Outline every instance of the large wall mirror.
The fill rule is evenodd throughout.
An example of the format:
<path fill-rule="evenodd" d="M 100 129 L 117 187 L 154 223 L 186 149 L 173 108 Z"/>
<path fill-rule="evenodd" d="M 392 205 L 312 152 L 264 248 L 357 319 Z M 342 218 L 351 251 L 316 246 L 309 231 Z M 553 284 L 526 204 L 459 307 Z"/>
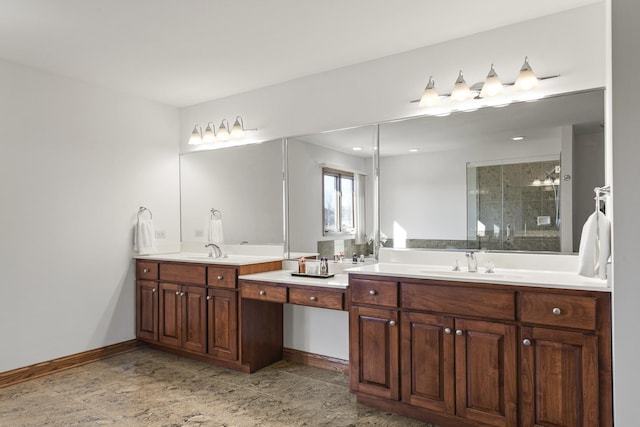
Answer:
<path fill-rule="evenodd" d="M 369 241 L 374 229 L 374 189 L 373 160 L 375 149 L 375 125 L 322 133 L 288 139 L 289 245 L 291 252 L 312 252 L 328 258 L 341 253 L 350 258 L 354 254 L 367 256 L 371 251 Z"/>
<path fill-rule="evenodd" d="M 380 231 L 389 238 L 385 245 L 400 248 L 463 248 L 530 251 L 577 252 L 582 225 L 594 208 L 594 187 L 604 185 L 604 90 L 592 90 L 547 98 L 533 102 L 516 103 L 500 108 L 486 108 L 471 112 L 459 112 L 446 117 L 423 117 L 382 124 L 380 128 Z"/>
<path fill-rule="evenodd" d="M 181 196 L 181 233 L 183 242 L 205 243 L 208 239 L 208 227 L 212 207 L 221 213 L 225 244 L 276 245 L 283 247 L 284 238 L 283 223 L 283 142 L 278 140 L 242 146 L 183 154 L 180 158 Z"/>

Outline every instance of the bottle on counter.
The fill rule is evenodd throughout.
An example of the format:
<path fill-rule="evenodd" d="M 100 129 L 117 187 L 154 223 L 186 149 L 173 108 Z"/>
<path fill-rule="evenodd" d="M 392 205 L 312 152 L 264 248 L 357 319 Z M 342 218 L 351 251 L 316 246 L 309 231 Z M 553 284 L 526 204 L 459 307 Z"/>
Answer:
<path fill-rule="evenodd" d="M 306 266 L 304 257 L 303 257 L 299 259 L 298 264 L 298 273 L 302 274 L 306 274 Z"/>
<path fill-rule="evenodd" d="M 320 274 L 323 275 L 327 275 L 328 273 L 328 261 L 326 257 L 322 257 L 320 261 Z"/>

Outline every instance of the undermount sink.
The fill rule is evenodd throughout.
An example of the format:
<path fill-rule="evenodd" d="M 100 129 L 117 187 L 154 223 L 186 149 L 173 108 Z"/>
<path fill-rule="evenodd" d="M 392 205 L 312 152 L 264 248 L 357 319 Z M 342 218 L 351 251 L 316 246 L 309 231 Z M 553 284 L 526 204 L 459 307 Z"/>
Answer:
<path fill-rule="evenodd" d="M 526 276 L 516 274 L 508 273 L 489 273 L 483 272 L 453 271 L 449 271 L 437 269 L 431 269 L 429 270 L 422 270 L 421 273 L 428 274 L 436 276 L 455 277 L 466 278 L 473 277 L 477 279 L 485 280 L 498 279 L 521 279 Z"/>

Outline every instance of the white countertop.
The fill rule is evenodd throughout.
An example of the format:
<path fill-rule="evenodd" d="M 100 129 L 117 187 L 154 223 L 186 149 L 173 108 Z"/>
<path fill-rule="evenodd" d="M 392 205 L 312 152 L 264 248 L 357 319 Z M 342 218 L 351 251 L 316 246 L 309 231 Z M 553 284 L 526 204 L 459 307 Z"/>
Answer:
<path fill-rule="evenodd" d="M 276 270 L 274 271 L 238 276 L 240 280 L 260 281 L 287 284 L 302 285 L 331 288 L 344 289 L 348 289 L 348 275 L 345 273 L 337 273 L 331 278 L 320 278 L 293 276 L 291 274 L 296 270 Z"/>
<path fill-rule="evenodd" d="M 556 288 L 595 291 L 611 292 L 611 290 L 607 285 L 607 281 L 596 278 L 587 278 L 571 272 L 511 269 L 504 269 L 496 268 L 494 273 L 485 273 L 484 268 L 480 267 L 478 272 L 472 273 L 465 271 L 453 272 L 451 266 L 446 266 L 415 264 L 387 263 L 380 263 L 371 265 L 351 268 L 344 272 L 385 276 L 390 276 L 423 279 L 434 279 L 448 281 L 488 283 L 512 285 Z"/>
<path fill-rule="evenodd" d="M 229 255 L 225 258 L 216 258 L 210 257 L 205 253 L 195 253 L 181 252 L 179 253 L 151 254 L 152 255 L 136 255 L 134 259 L 147 260 L 168 261 L 200 263 L 209 264 L 239 266 L 284 260 L 282 256 L 239 255 Z"/>

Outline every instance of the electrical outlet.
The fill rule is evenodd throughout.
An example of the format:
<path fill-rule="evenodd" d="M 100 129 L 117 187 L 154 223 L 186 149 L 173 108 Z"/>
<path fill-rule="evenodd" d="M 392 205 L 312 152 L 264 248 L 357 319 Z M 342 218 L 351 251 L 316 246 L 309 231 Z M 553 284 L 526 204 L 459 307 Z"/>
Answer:
<path fill-rule="evenodd" d="M 155 238 L 158 239 L 166 239 L 166 232 L 163 230 L 156 230 L 155 233 Z"/>
<path fill-rule="evenodd" d="M 204 237 L 204 231 L 202 230 L 195 230 L 194 235 L 194 237 L 198 238 L 199 237 Z"/>

